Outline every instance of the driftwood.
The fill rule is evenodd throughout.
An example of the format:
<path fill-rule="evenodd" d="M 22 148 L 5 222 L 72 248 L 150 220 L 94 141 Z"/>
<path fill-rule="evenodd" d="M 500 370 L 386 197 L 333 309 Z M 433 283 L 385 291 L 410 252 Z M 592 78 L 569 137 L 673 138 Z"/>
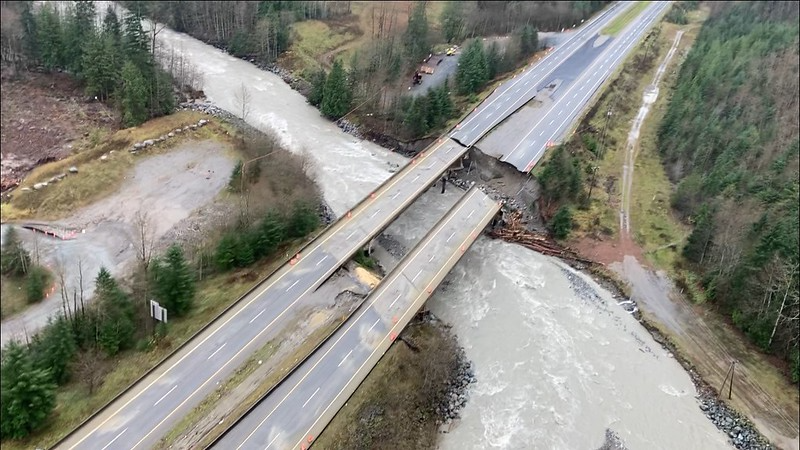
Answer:
<path fill-rule="evenodd" d="M 526 229 L 520 213 L 514 212 L 507 215 L 504 226 L 493 229 L 489 234 L 490 237 L 504 240 L 504 241 L 517 244 L 546 255 L 562 258 L 589 264 L 594 264 L 594 262 L 578 256 L 576 252 L 567 247 L 562 246 L 554 241 L 549 237 L 543 234 L 532 232 Z"/>

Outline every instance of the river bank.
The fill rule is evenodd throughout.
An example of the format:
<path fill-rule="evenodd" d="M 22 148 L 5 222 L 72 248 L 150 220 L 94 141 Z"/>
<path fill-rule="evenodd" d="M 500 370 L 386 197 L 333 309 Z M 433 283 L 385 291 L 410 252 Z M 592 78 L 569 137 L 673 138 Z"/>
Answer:
<path fill-rule="evenodd" d="M 576 297 L 568 285 L 567 279 L 554 260 L 508 244 L 481 238 L 448 278 L 449 283 L 430 300 L 432 311 L 453 329 L 473 366 L 477 382 L 472 385 L 470 398 L 450 432 L 442 438 L 442 448 L 488 448 L 533 441 L 540 447 L 596 448 L 611 427 L 630 448 L 653 448 L 665 444 L 688 447 L 726 448 L 725 438 L 705 417 L 694 398 L 696 389 L 684 370 L 659 347 L 635 319 L 613 303 L 602 312 Z M 179 49 L 204 73 L 203 89 L 209 100 L 226 111 L 236 111 L 233 92 L 242 83 L 253 87 L 253 109 L 247 121 L 257 128 L 273 128 L 295 152 L 307 152 L 328 203 L 338 215 L 392 174 L 392 163 L 402 163 L 405 158 L 365 141 L 360 141 L 324 119 L 303 98 L 274 75 L 167 28 L 158 37 Z M 437 192 L 428 192 L 386 231 L 393 238 L 408 249 L 449 206 Z M 657 359 L 644 351 L 633 334 L 659 353 Z M 575 434 L 578 422 L 586 435 Z M 612 302 L 611 294 L 602 294 L 605 302 Z"/>

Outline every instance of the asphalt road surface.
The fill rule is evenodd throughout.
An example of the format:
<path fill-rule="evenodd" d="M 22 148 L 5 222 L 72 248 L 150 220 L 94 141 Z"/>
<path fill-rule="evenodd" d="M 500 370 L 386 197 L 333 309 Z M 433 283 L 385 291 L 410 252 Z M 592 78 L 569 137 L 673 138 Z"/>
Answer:
<path fill-rule="evenodd" d="M 366 301 L 334 335 L 282 383 L 228 431 L 213 447 L 226 450 L 241 449 L 297 449 L 309 446 L 358 386 L 449 271 L 457 262 L 501 206 L 473 187 L 403 260 Z"/>
<path fill-rule="evenodd" d="M 248 358 L 252 352 L 266 344 L 302 304 L 303 296 L 318 287 L 359 249 L 392 221 L 426 189 L 436 182 L 443 171 L 461 157 L 467 149 L 448 139 L 442 140 L 418 156 L 301 251 L 300 255 L 287 264 L 163 364 L 121 397 L 59 443 L 58 448 L 100 450 L 150 448 L 177 422 Z"/>
<path fill-rule="evenodd" d="M 606 25 L 633 4 L 625 2 L 618 2 L 576 30 L 574 34 L 560 45 L 554 48 L 540 61 L 500 86 L 485 100 L 463 121 L 458 125 L 456 130 L 451 134 L 452 138 L 467 146 L 472 146 L 485 134 L 511 114 L 531 100 L 550 78 L 550 74 L 562 63 L 577 51 Z"/>
<path fill-rule="evenodd" d="M 598 89 L 621 64 L 629 53 L 670 4 L 666 2 L 655 2 L 649 6 L 624 30 L 616 38 L 610 39 L 596 37 L 580 47 L 577 52 L 557 67 L 545 82 L 558 81 L 558 86 L 550 95 L 552 102 L 546 112 L 534 123 L 530 126 L 526 134 L 501 135 L 504 146 L 501 160 L 510 163 L 522 171 L 529 172 L 544 154 L 549 145 L 553 145 L 567 133 Z M 491 133 L 503 133 L 502 126 Z"/>

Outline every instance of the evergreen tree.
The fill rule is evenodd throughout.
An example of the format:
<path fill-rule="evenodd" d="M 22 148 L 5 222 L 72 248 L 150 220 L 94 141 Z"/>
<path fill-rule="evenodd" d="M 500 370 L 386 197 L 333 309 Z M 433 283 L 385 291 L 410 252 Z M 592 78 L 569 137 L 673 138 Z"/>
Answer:
<path fill-rule="evenodd" d="M 529 25 L 525 25 L 521 30 L 519 37 L 519 44 L 521 56 L 525 59 L 535 53 L 538 49 L 538 30 Z"/>
<path fill-rule="evenodd" d="M 559 209 L 553 217 L 550 224 L 554 236 L 558 239 L 565 239 L 571 231 L 573 226 L 572 215 L 572 211 L 568 206 L 564 205 L 559 208 Z"/>
<path fill-rule="evenodd" d="M 123 17 L 123 29 L 122 40 L 123 52 L 128 61 L 132 62 L 142 73 L 149 72 L 152 65 L 152 59 L 150 53 L 148 36 L 145 33 L 141 25 L 142 17 L 140 13 L 136 12 L 128 12 Z"/>
<path fill-rule="evenodd" d="M 295 201 L 287 229 L 288 236 L 294 238 L 304 237 L 319 226 L 319 218 L 311 205 L 306 202 L 300 201 Z"/>
<path fill-rule="evenodd" d="M 65 47 L 67 67 L 76 75 L 82 76 L 84 67 L 84 49 L 86 45 L 94 40 L 95 30 L 95 20 L 96 12 L 94 2 L 86 0 L 79 0 L 75 2 L 74 11 L 70 11 L 66 19 Z"/>
<path fill-rule="evenodd" d="M 337 119 L 346 114 L 349 110 L 352 96 L 348 86 L 346 74 L 340 61 L 336 60 L 327 79 L 325 84 L 321 106 L 321 110 L 322 114 L 331 119 Z"/>
<path fill-rule="evenodd" d="M 33 265 L 27 273 L 26 284 L 26 289 L 27 301 L 30 303 L 35 303 L 40 301 L 45 298 L 46 294 L 45 290 L 46 290 L 47 273 L 44 268 Z"/>
<path fill-rule="evenodd" d="M 417 1 L 409 17 L 407 29 L 403 37 L 403 43 L 405 48 L 406 54 L 410 60 L 415 62 L 420 61 L 429 53 L 430 48 L 428 40 L 428 26 L 425 1 Z"/>
<path fill-rule="evenodd" d="M 0 368 L 0 437 L 16 439 L 24 438 L 43 424 L 55 405 L 55 385 L 51 380 L 52 376 L 49 370 L 38 369 L 34 366 L 30 353 L 25 347 L 15 341 L 10 341 L 3 350 L 2 361 Z"/>
<path fill-rule="evenodd" d="M 39 42 L 38 37 L 36 17 L 33 12 L 33 1 L 25 1 L 22 9 L 20 18 L 23 31 L 23 45 L 25 53 L 30 61 L 38 62 L 40 57 L 39 50 Z"/>
<path fill-rule="evenodd" d="M 171 75 L 160 68 L 154 66 L 152 69 L 152 81 L 150 85 L 150 117 L 156 117 L 170 114 L 174 111 L 175 105 L 175 99 L 172 88 L 173 82 Z"/>
<path fill-rule="evenodd" d="M 103 34 L 104 34 L 112 38 L 115 44 L 119 45 L 122 41 L 122 26 L 116 13 L 112 5 L 109 5 L 106 10 L 103 20 Z"/>
<path fill-rule="evenodd" d="M 459 39 L 463 33 L 464 25 L 463 4 L 457 1 L 447 1 L 440 16 L 440 24 L 442 32 L 447 42 L 450 43 Z"/>
<path fill-rule="evenodd" d="M 260 224 L 258 236 L 257 245 L 261 250 L 264 255 L 272 254 L 286 237 L 286 229 L 284 217 L 277 210 L 273 210 L 268 212 Z"/>
<path fill-rule="evenodd" d="M 9 226 L 5 232 L 4 241 L 0 250 L 0 270 L 3 274 L 17 276 L 21 276 L 28 272 L 31 265 L 31 258 L 29 253 L 24 249 L 14 226 Z"/>
<path fill-rule="evenodd" d="M 327 74 L 324 70 L 325 69 L 321 69 L 312 75 L 311 82 L 311 90 L 308 97 L 308 100 L 311 105 L 319 107 L 322 103 Z"/>
<path fill-rule="evenodd" d="M 497 42 L 493 41 L 489 48 L 488 52 L 486 54 L 487 74 L 488 80 L 494 79 L 497 73 L 501 72 L 502 56 L 500 53 Z"/>
<path fill-rule="evenodd" d="M 156 260 L 154 268 L 154 279 L 159 300 L 172 316 L 179 317 L 187 313 L 192 308 L 195 292 L 195 284 L 193 274 L 184 257 L 182 250 L 177 244 L 173 244 L 167 251 L 165 256 Z"/>
<path fill-rule="evenodd" d="M 129 127 L 139 125 L 148 119 L 147 103 L 148 101 L 147 88 L 145 81 L 139 69 L 132 62 L 128 61 L 123 65 L 121 76 L 121 101 L 123 113 L 123 121 L 124 125 Z"/>
<path fill-rule="evenodd" d="M 464 94 L 477 93 L 489 79 L 489 73 L 482 43 L 478 40 L 473 40 L 466 48 L 460 59 L 456 75 L 456 83 L 459 93 Z"/>
<path fill-rule="evenodd" d="M 84 56 L 84 75 L 86 82 L 86 90 L 88 95 L 94 96 L 98 96 L 101 101 L 106 101 L 114 90 L 119 76 L 118 70 L 119 62 L 117 59 L 116 49 L 111 36 L 107 34 L 102 35 L 94 38 L 87 46 Z"/>
<path fill-rule="evenodd" d="M 419 96 L 421 97 L 414 98 L 409 104 L 404 121 L 407 127 L 414 137 L 421 137 L 430 129 L 428 121 L 427 106 L 427 97 Z"/>
<path fill-rule="evenodd" d="M 433 88 L 428 90 L 425 101 L 427 112 L 426 117 L 426 121 L 430 129 L 434 129 L 441 125 L 442 119 L 442 99 L 439 93 L 439 89 Z"/>
<path fill-rule="evenodd" d="M 695 225 L 683 249 L 683 256 L 690 261 L 697 263 L 702 261 L 708 249 L 710 243 L 714 234 L 713 214 L 711 209 L 707 204 L 703 204 L 700 208 L 697 214 L 693 217 Z"/>
<path fill-rule="evenodd" d="M 49 322 L 33 339 L 30 348 L 35 367 L 43 370 L 50 369 L 53 382 L 60 385 L 64 384 L 70 378 L 69 365 L 76 352 L 77 347 L 71 324 L 64 316 L 60 316 L 56 319 Z"/>
<path fill-rule="evenodd" d="M 53 5 L 46 4 L 41 7 L 36 17 L 36 24 L 35 28 L 37 35 L 38 50 L 42 65 L 48 70 L 53 70 L 63 66 L 64 56 L 64 47 L 62 29 L 62 24 L 58 14 Z"/>
<path fill-rule="evenodd" d="M 215 264 L 222 270 L 229 270 L 235 266 L 236 262 L 237 239 L 235 235 L 227 232 L 220 240 L 217 245 L 215 253 Z"/>
<path fill-rule="evenodd" d="M 95 280 L 95 296 L 98 307 L 97 338 L 99 346 L 107 355 L 112 356 L 120 351 L 128 348 L 132 345 L 135 331 L 135 313 L 133 305 L 128 298 L 105 268 L 101 268 Z"/>
<path fill-rule="evenodd" d="M 438 100 L 440 105 L 441 111 L 441 115 L 443 119 L 443 123 L 452 118 L 455 111 L 455 107 L 450 94 L 449 82 L 447 79 L 440 87 L 438 91 Z"/>

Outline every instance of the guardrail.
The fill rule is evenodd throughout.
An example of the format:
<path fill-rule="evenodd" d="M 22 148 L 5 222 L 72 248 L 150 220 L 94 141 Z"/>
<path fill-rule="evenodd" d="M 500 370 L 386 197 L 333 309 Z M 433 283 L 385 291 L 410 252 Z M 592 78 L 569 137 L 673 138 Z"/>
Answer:
<path fill-rule="evenodd" d="M 196 341 L 199 336 L 219 321 L 225 315 L 235 308 L 242 300 L 250 295 L 266 281 L 293 259 L 295 253 L 301 253 L 318 239 L 336 226 L 343 220 L 347 219 L 347 214 L 343 214 L 325 228 L 312 239 L 305 243 L 299 250 L 283 260 L 271 273 L 255 284 L 245 293 L 229 305 L 215 317 L 191 336 L 182 344 L 177 347 L 141 376 L 134 381 L 67 434 L 56 442 L 51 448 L 57 447 L 73 436 L 85 425 L 107 409 L 121 397 L 141 383 L 154 372 L 160 368 L 177 353 Z M 364 196 L 351 210 L 355 209 L 370 199 L 373 193 L 380 190 L 410 167 L 413 163 L 413 159 L 407 162 L 397 173 L 385 180 L 370 193 Z M 364 242 L 360 242 L 350 256 L 379 232 L 378 230 Z M 409 202 L 397 211 L 397 215 L 401 214 L 413 202 Z"/>
<path fill-rule="evenodd" d="M 242 415 L 235 420 L 227 423 L 223 431 L 218 435 L 207 445 L 202 448 L 209 449 L 215 445 L 232 429 L 253 411 L 263 401 L 276 389 L 280 387 L 295 371 L 299 367 L 310 357 L 357 312 L 363 307 L 365 301 L 387 280 L 402 273 L 402 259 L 397 265 L 394 270 L 378 283 L 362 301 L 359 306 L 349 313 L 344 321 L 337 326 L 322 340 L 303 358 L 294 364 L 282 377 L 250 406 L 244 411 Z M 450 212 L 455 210 L 458 206 L 467 200 L 470 192 L 477 189 L 475 186 L 466 191 L 459 201 L 454 204 L 451 208 L 423 237 L 416 246 L 407 253 L 411 254 L 432 235 L 438 232 L 439 225 L 447 220 Z"/>

